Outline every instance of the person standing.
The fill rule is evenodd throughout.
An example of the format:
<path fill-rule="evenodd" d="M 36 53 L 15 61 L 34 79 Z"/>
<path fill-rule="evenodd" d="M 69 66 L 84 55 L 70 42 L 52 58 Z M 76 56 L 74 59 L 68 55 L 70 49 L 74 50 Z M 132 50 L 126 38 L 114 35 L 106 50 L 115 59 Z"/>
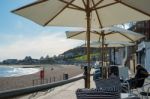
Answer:
<path fill-rule="evenodd" d="M 43 67 L 40 72 L 40 76 L 41 84 L 45 83 L 44 82 L 44 73 L 45 75 L 44 71 L 44 67 Z"/>

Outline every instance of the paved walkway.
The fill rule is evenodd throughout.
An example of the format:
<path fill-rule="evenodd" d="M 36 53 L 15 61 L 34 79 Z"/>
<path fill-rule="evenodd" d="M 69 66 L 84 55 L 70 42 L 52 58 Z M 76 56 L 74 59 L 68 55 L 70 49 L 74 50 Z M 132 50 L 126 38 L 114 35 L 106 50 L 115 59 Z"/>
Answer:
<path fill-rule="evenodd" d="M 36 95 L 36 93 L 27 95 L 21 97 L 15 98 L 18 99 L 77 99 L 76 96 L 76 90 L 79 88 L 84 88 L 84 79 L 83 79 L 67 84 L 63 85 L 59 87 L 57 87 L 53 89 L 52 89 L 49 91 L 38 92 Z M 95 84 L 93 80 L 93 76 L 91 76 L 91 83 L 90 81 L 91 88 L 96 88 Z M 91 75 L 94 71 L 94 70 L 93 68 L 91 71 Z M 79 75 L 77 76 L 79 76 L 83 75 L 81 74 Z"/>
<path fill-rule="evenodd" d="M 76 90 L 79 88 L 84 88 L 84 80 L 82 79 L 83 80 L 78 80 L 78 81 L 67 84 L 59 87 L 54 88 L 54 89 L 49 92 L 40 92 L 36 95 L 33 97 L 32 96 L 31 94 L 27 96 L 26 96 L 18 99 L 77 99 L 76 96 Z M 91 78 L 91 88 L 96 88 L 95 84 L 92 77 Z M 146 82 L 150 82 L 150 80 L 146 80 Z M 91 74 L 93 71 L 92 69 Z M 31 97 L 33 98 L 29 98 L 30 97 Z"/>
<path fill-rule="evenodd" d="M 45 95 L 43 95 L 36 99 L 78 99 L 76 98 L 76 94 L 75 94 L 77 89 L 80 88 L 84 88 L 84 80 L 83 79 L 81 80 L 67 84 L 59 87 L 57 87 L 52 91 L 48 93 Z M 91 78 L 91 88 L 96 88 L 95 85 L 95 84 L 92 77 Z M 91 72 L 93 72 L 92 70 Z"/>

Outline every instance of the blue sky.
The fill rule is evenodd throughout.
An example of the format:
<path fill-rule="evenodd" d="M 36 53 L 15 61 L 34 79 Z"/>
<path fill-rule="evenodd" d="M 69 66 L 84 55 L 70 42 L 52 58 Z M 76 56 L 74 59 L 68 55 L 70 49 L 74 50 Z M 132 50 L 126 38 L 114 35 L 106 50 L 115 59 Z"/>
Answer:
<path fill-rule="evenodd" d="M 29 20 L 19 16 L 12 13 L 10 12 L 15 9 L 31 2 L 36 1 L 34 0 L 0 0 L 0 61 L 4 60 L 5 59 L 11 59 L 13 58 L 22 59 L 26 56 L 30 56 L 33 58 L 41 58 L 39 57 L 48 55 L 51 56 L 60 54 L 69 49 L 79 45 L 81 44 L 81 41 L 73 40 L 66 39 L 65 35 L 65 31 L 68 30 L 70 30 L 70 28 L 50 27 L 44 27 L 37 24 Z"/>

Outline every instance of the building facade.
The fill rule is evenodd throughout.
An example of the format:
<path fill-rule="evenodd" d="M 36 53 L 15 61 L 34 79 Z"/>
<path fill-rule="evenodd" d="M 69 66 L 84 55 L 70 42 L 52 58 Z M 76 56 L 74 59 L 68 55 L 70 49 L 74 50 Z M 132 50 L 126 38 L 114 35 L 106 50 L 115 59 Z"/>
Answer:
<path fill-rule="evenodd" d="M 137 42 L 136 51 L 134 57 L 135 55 L 134 59 L 137 61 L 135 61 L 136 63 L 134 64 L 142 64 L 149 72 L 150 70 L 150 20 L 148 21 L 144 21 L 138 22 L 131 27 L 130 30 L 131 30 L 138 33 L 145 35 L 145 36 L 146 37 L 141 40 Z"/>

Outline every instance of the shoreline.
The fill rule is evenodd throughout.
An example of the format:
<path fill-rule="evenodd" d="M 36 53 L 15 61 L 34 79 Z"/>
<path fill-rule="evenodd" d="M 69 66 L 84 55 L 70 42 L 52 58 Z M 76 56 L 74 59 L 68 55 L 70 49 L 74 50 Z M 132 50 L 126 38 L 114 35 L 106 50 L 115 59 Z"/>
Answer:
<path fill-rule="evenodd" d="M 40 84 L 40 72 L 36 72 L 38 73 L 26 75 L 15 77 L 0 77 L 0 91 L 2 91 L 14 89 L 26 87 L 33 86 L 33 80 L 34 80 L 38 79 L 39 81 L 38 83 L 35 83 L 35 85 L 39 85 Z M 53 81 L 54 83 L 54 78 L 55 76 L 55 81 L 59 81 L 63 78 L 63 74 L 68 74 L 70 79 L 72 77 L 73 77 L 79 74 L 83 73 L 83 71 L 80 67 L 72 65 L 52 65 L 44 69 L 45 73 L 44 72 L 45 77 L 44 78 L 48 80 L 43 83 L 50 83 L 50 79 L 52 83 Z M 53 67 L 53 70 L 50 68 Z"/>
<path fill-rule="evenodd" d="M 6 66 L 15 67 L 28 68 L 34 68 L 39 67 L 37 68 L 42 67 L 47 67 L 51 66 L 60 65 L 61 66 L 63 64 L 43 64 L 31 65 L 18 65 L 20 64 L 12 65 L 14 64 L 10 65 L 6 65 L 2 64 L 4 65 L 0 64 L 0 66 Z"/>
<path fill-rule="evenodd" d="M 0 66 L 0 78 L 4 77 L 2 78 L 9 77 L 17 77 L 27 75 L 34 74 L 40 71 L 40 68 L 31 68 L 33 67 L 27 68 L 18 67 L 6 66 Z"/>

